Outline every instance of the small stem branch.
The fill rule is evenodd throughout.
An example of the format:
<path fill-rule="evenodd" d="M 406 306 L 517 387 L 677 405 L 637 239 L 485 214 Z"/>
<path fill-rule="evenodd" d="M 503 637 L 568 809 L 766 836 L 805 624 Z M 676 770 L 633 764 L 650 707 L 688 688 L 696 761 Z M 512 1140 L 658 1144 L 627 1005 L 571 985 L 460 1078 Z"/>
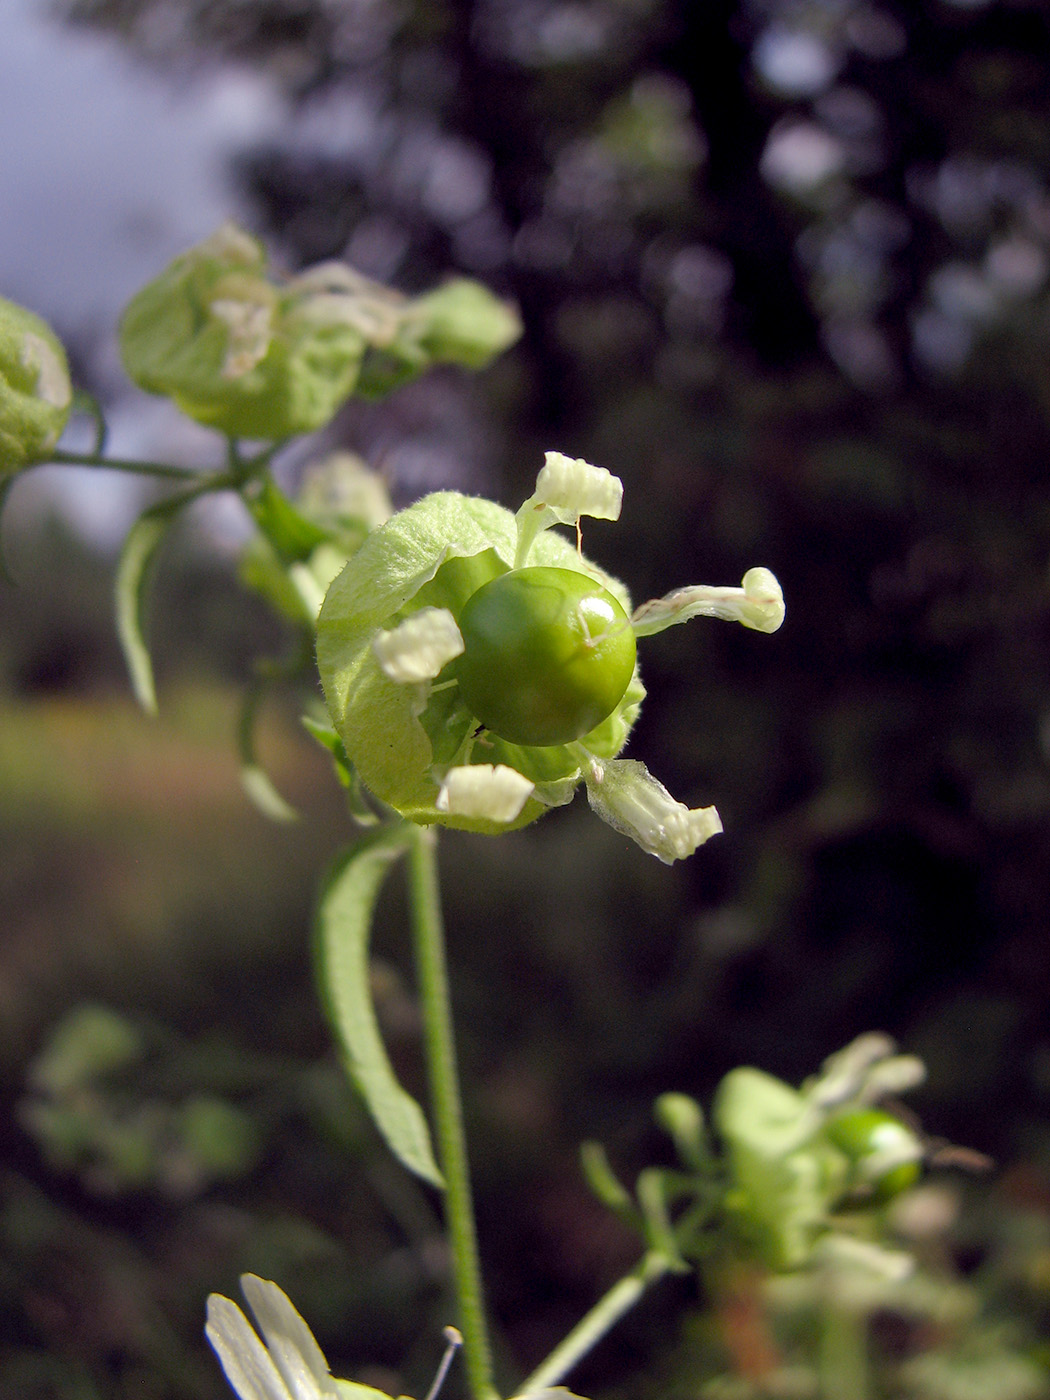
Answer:
<path fill-rule="evenodd" d="M 452 1252 L 454 1281 L 459 1304 L 465 1364 L 474 1400 L 498 1400 L 492 1378 L 491 1350 L 486 1322 L 455 1053 L 438 882 L 435 838 L 430 830 L 421 830 L 409 849 L 408 859 L 413 931 L 433 1109 L 439 1157 L 446 1184 L 446 1214 Z"/>
<path fill-rule="evenodd" d="M 649 1287 L 671 1270 L 669 1261 L 662 1255 L 652 1252 L 645 1255 L 634 1270 L 616 1283 L 582 1319 L 539 1367 L 525 1381 L 517 1392 L 522 1396 L 554 1386 L 635 1306 Z"/>
<path fill-rule="evenodd" d="M 150 461 L 114 458 L 92 453 L 77 453 L 54 449 L 42 465 L 51 463 L 65 465 L 84 465 L 170 480 L 189 481 L 207 481 L 210 475 L 194 469 Z M 225 479 L 226 473 L 214 473 L 215 480 Z"/>

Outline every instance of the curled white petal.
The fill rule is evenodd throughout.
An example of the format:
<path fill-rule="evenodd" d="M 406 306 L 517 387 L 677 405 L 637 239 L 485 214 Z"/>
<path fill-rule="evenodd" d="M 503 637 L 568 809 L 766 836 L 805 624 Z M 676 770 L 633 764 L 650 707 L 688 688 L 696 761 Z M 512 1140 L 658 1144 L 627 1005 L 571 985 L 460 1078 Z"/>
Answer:
<path fill-rule="evenodd" d="M 722 831 L 722 824 L 715 807 L 691 809 L 674 799 L 665 787 L 649 773 L 644 764 L 635 760 L 614 760 L 604 763 L 594 760 L 585 776 L 590 805 L 602 819 L 666 864 L 690 856 L 701 844 Z"/>
<path fill-rule="evenodd" d="M 241 1400 L 336 1400 L 340 1393 L 337 1382 L 331 1377 L 326 1359 L 308 1327 L 285 1294 L 273 1283 L 246 1273 L 240 1281 L 266 1345 L 255 1332 L 240 1308 L 228 1298 L 213 1293 L 208 1299 L 206 1335 L 217 1354 L 229 1382 Z"/>
<path fill-rule="evenodd" d="M 927 1077 L 926 1067 L 922 1060 L 912 1055 L 894 1055 L 873 1066 L 867 1075 L 858 1097 L 864 1102 L 876 1102 L 884 1098 L 897 1096 L 921 1085 Z"/>
<path fill-rule="evenodd" d="M 464 643 L 454 617 L 448 609 L 433 607 L 421 609 L 412 614 L 393 629 L 379 632 L 373 641 L 373 649 L 381 668 L 390 679 L 400 684 L 418 684 L 434 679 L 448 662 L 463 652 Z"/>
<path fill-rule="evenodd" d="M 749 628 L 769 633 L 777 631 L 784 621 L 785 609 L 782 590 L 775 576 L 768 569 L 758 567 L 748 570 L 738 588 L 697 585 L 676 590 L 662 598 L 649 601 L 639 606 L 631 619 L 636 636 L 646 636 L 698 616 L 712 617 L 727 621 L 736 621 Z"/>
<path fill-rule="evenodd" d="M 451 768 L 444 778 L 435 805 L 438 810 L 453 815 L 509 823 L 517 818 L 534 789 L 533 781 L 506 765 L 477 764 Z"/>
<path fill-rule="evenodd" d="M 519 509 L 516 518 L 518 536 L 514 562 L 515 568 L 523 566 L 536 535 L 556 524 L 578 525 L 582 516 L 611 520 L 618 520 L 621 511 L 623 488 L 621 480 L 603 468 L 594 466 L 581 459 L 572 459 L 558 452 L 546 452 L 544 465 L 537 477 L 536 491 Z"/>
<path fill-rule="evenodd" d="M 816 1259 L 834 1269 L 858 1273 L 893 1283 L 901 1282 L 914 1272 L 915 1260 L 910 1254 L 835 1232 L 828 1232 L 817 1244 L 814 1251 Z"/>
<path fill-rule="evenodd" d="M 623 489 L 622 481 L 604 468 L 594 466 L 581 459 L 572 459 L 559 452 L 546 452 L 544 465 L 537 477 L 535 500 L 568 517 L 564 523 L 573 522 L 584 515 L 599 519 L 618 520 L 621 512 Z"/>
<path fill-rule="evenodd" d="M 868 1078 L 872 1067 L 894 1055 L 896 1045 L 893 1039 L 883 1032 L 867 1032 L 857 1037 L 846 1046 L 825 1059 L 819 1074 L 803 1087 L 804 1092 L 814 1102 L 824 1107 L 836 1105 L 856 1096 Z"/>

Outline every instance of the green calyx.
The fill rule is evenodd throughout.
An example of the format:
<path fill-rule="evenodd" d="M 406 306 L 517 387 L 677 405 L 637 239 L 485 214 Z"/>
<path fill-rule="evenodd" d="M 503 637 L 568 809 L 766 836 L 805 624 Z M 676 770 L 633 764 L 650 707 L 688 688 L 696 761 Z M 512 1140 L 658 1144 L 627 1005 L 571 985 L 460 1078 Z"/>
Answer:
<path fill-rule="evenodd" d="M 533 492 L 514 516 L 495 504 L 449 492 L 436 493 L 401 512 L 369 536 L 330 587 L 318 617 L 318 664 L 334 726 L 361 778 L 377 797 L 410 820 L 494 833 L 527 824 L 549 807 L 567 804 L 582 781 L 596 815 L 666 864 L 687 857 L 723 827 L 714 806 L 691 808 L 675 799 L 640 761 L 619 759 L 645 694 L 637 672 L 635 639 L 698 616 L 717 616 L 766 633 L 778 630 L 785 613 L 780 586 L 768 569 L 749 569 L 740 587 L 693 586 L 649 602 L 632 614 L 624 587 L 583 557 L 579 544 L 580 517 L 617 520 L 622 505 L 623 483 L 605 469 L 549 451 Z M 577 545 L 551 531 L 556 525 L 576 527 Z"/>
<path fill-rule="evenodd" d="M 419 298 L 410 299 L 338 262 L 328 262 L 281 281 L 271 275 L 263 245 L 231 222 L 179 257 L 131 300 L 120 323 L 120 350 L 127 373 L 142 389 L 169 397 L 191 418 L 230 436 L 277 442 L 324 426 L 352 392 L 375 397 L 439 362 L 480 368 L 521 335 L 517 311 L 466 278 Z"/>
<path fill-rule="evenodd" d="M 373 645 L 376 636 L 424 609 L 446 609 L 471 637 L 470 608 L 480 591 L 497 580 L 511 579 L 518 534 L 514 515 L 492 502 L 444 491 L 424 498 L 374 531 L 329 589 L 318 622 L 318 662 L 329 708 L 352 761 L 371 792 L 409 819 L 494 833 L 526 825 L 550 807 L 569 800 L 580 776 L 580 758 L 570 743 L 522 744 L 517 728 L 509 738 L 485 730 L 456 676 L 465 656 L 449 662 L 422 697 L 418 688 L 394 681 L 381 667 Z M 439 807 L 443 776 L 451 767 L 475 765 L 510 768 L 536 786 L 511 822 L 455 813 Z M 547 531 L 533 541 L 526 573 L 555 571 L 570 595 L 607 597 L 626 623 L 631 603 L 622 585 L 580 556 L 571 541 Z M 581 740 L 589 751 L 611 759 L 623 747 L 644 693 L 633 664 L 634 638 L 627 627 L 619 650 L 631 652 L 631 664 L 619 694 Z M 515 676 L 503 676 L 507 704 L 515 703 Z"/>
<path fill-rule="evenodd" d="M 46 457 L 61 436 L 70 412 L 72 389 L 64 348 L 45 321 L 23 307 L 0 298 L 0 478 Z"/>

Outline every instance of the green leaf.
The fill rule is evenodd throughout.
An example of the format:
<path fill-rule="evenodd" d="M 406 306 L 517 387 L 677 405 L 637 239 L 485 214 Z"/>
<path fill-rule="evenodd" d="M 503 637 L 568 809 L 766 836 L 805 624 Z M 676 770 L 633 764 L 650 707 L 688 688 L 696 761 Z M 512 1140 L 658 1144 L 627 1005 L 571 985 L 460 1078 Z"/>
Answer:
<path fill-rule="evenodd" d="M 247 499 L 247 505 L 265 537 L 286 564 L 306 560 L 318 546 L 329 539 L 328 533 L 298 511 L 268 476 L 263 480 L 262 489 L 256 497 Z"/>
<path fill-rule="evenodd" d="M 299 814 L 283 797 L 257 760 L 254 743 L 255 721 L 265 688 L 264 683 L 256 683 L 245 694 L 238 726 L 238 749 L 241 763 L 240 776 L 242 785 L 249 798 L 262 814 L 275 821 L 289 823 L 299 820 Z"/>
<path fill-rule="evenodd" d="M 117 631 L 136 697 L 146 713 L 157 714 L 157 705 L 152 663 L 145 638 L 147 610 L 154 566 L 159 549 L 174 521 L 184 508 L 204 492 L 200 487 L 165 500 L 144 512 L 131 528 L 122 547 L 115 584 L 115 599 Z"/>
<path fill-rule="evenodd" d="M 435 1186 L 443 1186 L 443 1179 L 434 1157 L 428 1125 L 419 1104 L 398 1084 L 380 1034 L 371 997 L 368 950 L 372 914 L 382 882 L 393 862 L 407 851 L 413 834 L 400 825 L 370 834 L 338 861 L 323 890 L 316 922 L 316 950 L 320 981 L 329 1016 L 344 1054 L 348 1072 L 359 1090 L 374 1121 L 391 1150 L 410 1171 Z"/>

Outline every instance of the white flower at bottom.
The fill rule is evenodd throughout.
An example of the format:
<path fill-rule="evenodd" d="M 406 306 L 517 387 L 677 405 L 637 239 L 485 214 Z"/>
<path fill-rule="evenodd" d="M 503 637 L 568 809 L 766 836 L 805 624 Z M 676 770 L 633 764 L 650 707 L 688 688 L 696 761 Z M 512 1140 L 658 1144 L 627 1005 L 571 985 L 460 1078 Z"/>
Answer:
<path fill-rule="evenodd" d="M 722 823 L 714 806 L 692 810 L 674 799 L 665 787 L 649 773 L 644 764 L 635 760 L 613 760 L 604 763 L 593 759 L 584 772 L 589 802 L 596 813 L 613 828 L 630 837 L 644 850 L 667 864 L 689 856 L 712 836 L 722 832 Z"/>
<path fill-rule="evenodd" d="M 518 817 L 535 786 L 531 780 L 506 765 L 477 764 L 451 768 L 445 777 L 435 804 L 437 810 L 452 815 L 509 823 Z"/>
<path fill-rule="evenodd" d="M 242 1310 L 229 1298 L 216 1294 L 208 1296 L 206 1334 L 231 1385 L 241 1400 L 339 1400 L 346 1394 L 344 1387 L 331 1376 L 328 1364 L 309 1327 L 277 1284 L 247 1273 L 241 1277 L 242 1289 L 263 1339 L 253 1330 Z"/>

